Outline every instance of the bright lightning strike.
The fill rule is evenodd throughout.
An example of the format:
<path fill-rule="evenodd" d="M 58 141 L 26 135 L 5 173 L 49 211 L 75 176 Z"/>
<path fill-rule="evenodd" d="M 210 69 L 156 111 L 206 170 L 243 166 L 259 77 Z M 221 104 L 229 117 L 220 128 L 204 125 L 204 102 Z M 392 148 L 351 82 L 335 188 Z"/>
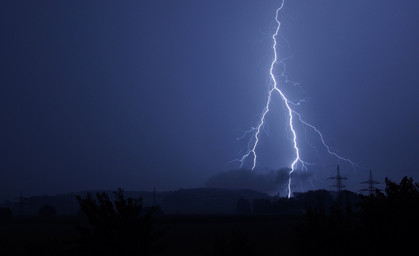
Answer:
<path fill-rule="evenodd" d="M 285 65 L 284 60 L 278 60 L 277 47 L 277 38 L 281 24 L 278 18 L 279 13 L 283 8 L 285 0 L 283 0 L 280 7 L 276 11 L 275 20 L 277 24 L 275 32 L 272 36 L 273 44 L 274 57 L 269 69 L 270 76 L 272 83 L 272 87 L 269 91 L 267 101 L 259 122 L 257 126 L 252 128 L 244 133 L 243 137 L 249 133 L 253 133 L 252 139 L 249 141 L 247 153 L 243 155 L 241 159 L 237 160 L 241 162 L 240 167 L 242 167 L 248 157 L 252 157 L 252 171 L 256 167 L 257 159 L 256 149 L 260 139 L 261 132 L 266 121 L 266 117 L 270 110 L 270 105 L 273 93 L 278 93 L 283 101 L 287 111 L 289 120 L 288 119 L 289 126 L 292 136 L 293 148 L 295 153 L 295 157 L 290 165 L 291 169 L 289 173 L 288 186 L 288 198 L 290 198 L 292 193 L 291 189 L 292 179 L 292 174 L 300 163 L 302 169 L 306 169 L 308 164 L 301 159 L 300 153 L 300 149 L 298 145 L 297 133 L 294 127 L 294 121 L 297 120 L 305 126 L 310 128 L 319 136 L 321 141 L 327 152 L 340 160 L 350 163 L 354 167 L 358 165 L 349 159 L 339 155 L 330 148 L 326 143 L 321 132 L 313 125 L 303 120 L 302 116 L 291 107 L 299 105 L 303 100 L 297 103 L 290 101 L 279 87 L 274 73 L 274 69 L 277 64 L 281 64 L 284 68 L 281 77 L 285 77 L 285 81 L 289 81 L 285 74 Z M 298 82 L 293 84 L 298 85 Z"/>

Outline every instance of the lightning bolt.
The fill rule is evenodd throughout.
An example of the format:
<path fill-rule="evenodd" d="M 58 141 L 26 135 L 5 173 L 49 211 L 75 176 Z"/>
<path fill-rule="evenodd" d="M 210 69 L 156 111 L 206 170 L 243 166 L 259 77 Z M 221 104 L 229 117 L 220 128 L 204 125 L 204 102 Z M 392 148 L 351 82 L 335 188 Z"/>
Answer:
<path fill-rule="evenodd" d="M 278 60 L 277 45 L 277 38 L 281 24 L 278 18 L 279 14 L 283 7 L 285 0 L 283 0 L 280 6 L 276 11 L 275 20 L 277 24 L 275 32 L 272 36 L 273 42 L 272 48 L 274 53 L 274 57 L 269 70 L 272 87 L 269 91 L 267 101 L 257 126 L 252 128 L 244 133 L 243 137 L 250 133 L 254 133 L 248 144 L 248 151 L 240 159 L 236 159 L 241 163 L 239 167 L 243 167 L 246 159 L 252 156 L 252 170 L 255 169 L 257 161 L 257 155 L 256 151 L 260 138 L 261 132 L 266 122 L 266 117 L 270 110 L 270 104 L 272 100 L 272 96 L 275 92 L 279 94 L 286 108 L 286 112 L 288 112 L 288 123 L 292 136 L 293 148 L 295 153 L 295 157 L 290 165 L 288 184 L 288 198 L 290 198 L 292 193 L 291 187 L 292 181 L 292 175 L 300 163 L 302 169 L 306 169 L 309 164 L 301 159 L 300 153 L 300 149 L 298 145 L 297 133 L 294 127 L 294 121 L 298 120 L 303 125 L 311 129 L 319 136 L 320 140 L 328 153 L 340 160 L 350 163 L 354 167 L 359 167 L 356 163 L 349 159 L 341 156 L 331 149 L 331 147 L 326 144 L 324 137 L 320 130 L 313 125 L 305 121 L 300 113 L 296 112 L 291 106 L 297 106 L 306 100 L 302 100 L 297 103 L 290 101 L 279 87 L 274 73 L 274 69 L 277 64 L 281 64 L 283 67 L 283 72 L 281 73 L 281 77 L 285 78 L 285 83 L 290 82 L 297 86 L 300 84 L 288 80 L 288 78 L 285 74 L 285 64 L 284 60 Z"/>

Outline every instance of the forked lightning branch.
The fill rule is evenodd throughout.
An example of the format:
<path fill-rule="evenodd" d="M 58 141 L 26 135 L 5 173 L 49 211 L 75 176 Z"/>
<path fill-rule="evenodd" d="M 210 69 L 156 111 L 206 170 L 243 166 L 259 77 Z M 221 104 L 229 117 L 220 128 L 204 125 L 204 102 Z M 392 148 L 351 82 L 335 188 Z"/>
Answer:
<path fill-rule="evenodd" d="M 296 111 L 291 107 L 296 104 L 289 100 L 278 84 L 276 76 L 274 71 L 276 66 L 280 63 L 285 66 L 283 61 L 278 60 L 277 39 L 281 24 L 279 20 L 279 14 L 283 8 L 285 0 L 283 0 L 280 6 L 276 11 L 275 15 L 276 27 L 275 33 L 272 35 L 273 43 L 272 47 L 273 51 L 273 60 L 270 66 L 269 72 L 272 86 L 269 91 L 265 106 L 263 110 L 259 121 L 256 127 L 253 128 L 246 133 L 251 132 L 252 134 L 247 152 L 239 159 L 241 168 L 244 165 L 248 158 L 251 158 L 252 165 L 251 169 L 254 170 L 257 162 L 257 149 L 263 128 L 266 122 L 266 118 L 269 113 L 273 95 L 277 93 L 281 98 L 286 109 L 288 123 L 292 141 L 294 154 L 295 156 L 290 164 L 290 168 L 288 182 L 288 198 L 290 198 L 292 194 L 291 186 L 292 182 L 292 174 L 299 166 L 302 170 L 307 168 L 307 163 L 301 159 L 298 134 L 294 126 L 296 121 L 309 128 L 319 136 L 321 142 L 326 149 L 328 153 L 341 160 L 349 163 L 354 166 L 358 166 L 354 162 L 347 158 L 342 157 L 332 150 L 325 142 L 323 134 L 313 125 L 307 122 L 303 119 L 301 114 Z M 284 72 L 279 75 L 286 78 Z"/>

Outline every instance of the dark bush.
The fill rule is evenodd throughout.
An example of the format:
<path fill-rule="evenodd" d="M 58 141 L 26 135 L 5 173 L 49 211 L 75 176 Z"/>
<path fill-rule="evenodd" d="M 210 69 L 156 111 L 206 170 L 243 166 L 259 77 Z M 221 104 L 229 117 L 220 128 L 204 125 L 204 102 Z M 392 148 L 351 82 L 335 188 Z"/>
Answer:
<path fill-rule="evenodd" d="M 155 250 L 155 242 L 160 234 L 154 231 L 151 216 L 153 212 L 150 211 L 143 213 L 142 197 L 136 199 L 124 197 L 123 189 L 120 189 L 114 193 L 115 200 L 112 202 L 106 193 L 96 193 L 96 197 L 89 193 L 85 198 L 77 196 L 82 212 L 88 217 L 89 227 L 83 227 L 76 224 L 76 229 L 81 233 L 82 237 L 80 241 L 81 249 L 85 251 L 88 255 L 151 255 Z"/>
<path fill-rule="evenodd" d="M 328 255 L 355 255 L 361 252 L 373 255 L 386 255 L 390 252 L 401 254 L 414 250 L 417 237 L 419 237 L 419 219 L 419 185 L 410 178 L 404 177 L 399 184 L 386 178 L 385 194 L 379 191 L 370 196 L 355 196 L 348 193 L 341 193 L 333 205 L 327 207 L 321 203 L 307 209 L 306 220 L 299 230 L 299 241 L 306 246 L 298 248 L 301 255 L 306 253 Z"/>

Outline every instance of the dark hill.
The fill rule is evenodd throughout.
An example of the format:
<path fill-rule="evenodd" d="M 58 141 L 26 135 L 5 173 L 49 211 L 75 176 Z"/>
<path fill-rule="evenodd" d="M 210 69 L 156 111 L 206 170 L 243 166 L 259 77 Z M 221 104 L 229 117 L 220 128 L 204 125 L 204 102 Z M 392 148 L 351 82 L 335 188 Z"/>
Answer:
<path fill-rule="evenodd" d="M 233 190 L 213 188 L 199 188 L 195 189 L 183 189 L 172 192 L 166 195 L 163 199 L 161 203 L 163 210 L 168 213 L 193 214 L 232 214 L 236 213 L 236 209 L 237 201 L 241 198 L 250 200 L 263 198 L 268 199 L 271 197 L 266 194 L 251 190 L 241 189 L 243 190 Z"/>

